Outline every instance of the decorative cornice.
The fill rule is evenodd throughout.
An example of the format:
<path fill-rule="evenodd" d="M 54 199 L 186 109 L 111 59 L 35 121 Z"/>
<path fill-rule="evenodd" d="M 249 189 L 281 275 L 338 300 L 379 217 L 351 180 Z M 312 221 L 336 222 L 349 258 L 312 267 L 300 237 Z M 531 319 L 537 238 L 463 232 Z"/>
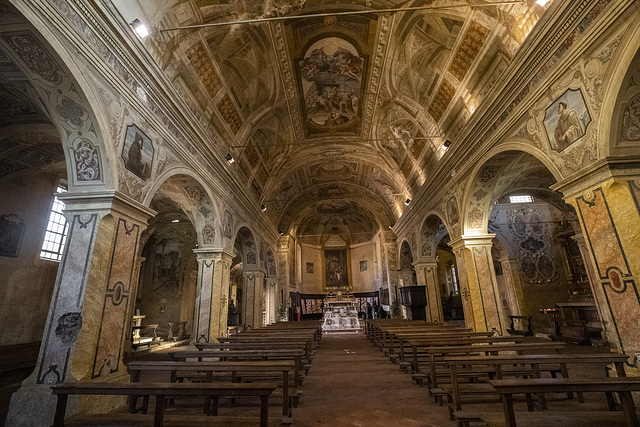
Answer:
<path fill-rule="evenodd" d="M 569 199 L 589 188 L 602 183 L 610 179 L 626 179 L 630 178 L 635 179 L 640 177 L 640 156 L 619 158 L 609 157 L 600 160 L 561 181 L 549 187 L 553 190 L 563 193 L 565 199 Z"/>

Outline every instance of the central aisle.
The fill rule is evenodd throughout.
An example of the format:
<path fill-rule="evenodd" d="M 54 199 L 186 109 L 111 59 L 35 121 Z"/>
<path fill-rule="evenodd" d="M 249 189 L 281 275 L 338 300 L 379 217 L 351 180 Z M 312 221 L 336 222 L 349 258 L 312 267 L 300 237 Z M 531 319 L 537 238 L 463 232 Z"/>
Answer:
<path fill-rule="evenodd" d="M 410 375 L 401 372 L 398 366 L 391 364 L 387 357 L 360 333 L 340 334 L 324 334 L 318 349 L 309 374 L 305 379 L 303 387 L 304 393 L 300 400 L 298 407 L 294 409 L 294 426 L 451 426 L 456 424 L 449 420 L 446 409 L 431 402 L 426 388 L 413 385 Z"/>

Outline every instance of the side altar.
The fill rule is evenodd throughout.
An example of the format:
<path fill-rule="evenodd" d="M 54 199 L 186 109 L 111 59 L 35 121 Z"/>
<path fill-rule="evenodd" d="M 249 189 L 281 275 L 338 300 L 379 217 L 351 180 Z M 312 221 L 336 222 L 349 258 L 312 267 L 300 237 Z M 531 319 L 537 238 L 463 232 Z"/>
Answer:
<path fill-rule="evenodd" d="M 360 327 L 357 310 L 355 303 L 355 299 L 349 298 L 341 298 L 340 295 L 334 300 L 329 300 L 325 301 L 324 310 L 324 321 L 322 327 L 323 331 L 358 331 Z"/>

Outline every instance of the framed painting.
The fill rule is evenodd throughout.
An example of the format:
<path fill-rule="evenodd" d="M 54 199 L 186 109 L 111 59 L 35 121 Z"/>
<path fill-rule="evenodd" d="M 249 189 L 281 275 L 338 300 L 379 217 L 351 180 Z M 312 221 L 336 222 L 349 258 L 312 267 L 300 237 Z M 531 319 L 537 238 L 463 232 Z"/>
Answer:
<path fill-rule="evenodd" d="M 348 277 L 347 250 L 345 249 L 334 249 L 330 250 L 325 250 L 325 266 L 326 288 L 347 288 L 349 284 Z"/>
<path fill-rule="evenodd" d="M 132 124 L 127 127 L 123 149 L 121 156 L 125 164 L 125 168 L 143 180 L 145 180 L 151 176 L 152 165 L 154 152 L 153 144 L 150 138 L 140 130 L 137 126 Z"/>
<path fill-rule="evenodd" d="M 544 126 L 552 149 L 559 152 L 564 150 L 586 134 L 586 128 L 592 120 L 586 105 L 584 98 L 580 89 L 570 89 L 566 91 L 547 108 L 545 112 Z"/>
<path fill-rule="evenodd" d="M 12 214 L 13 215 L 4 215 L 0 216 L 0 256 L 11 257 L 17 257 L 19 252 L 22 240 L 26 226 L 23 220 L 16 215 Z"/>

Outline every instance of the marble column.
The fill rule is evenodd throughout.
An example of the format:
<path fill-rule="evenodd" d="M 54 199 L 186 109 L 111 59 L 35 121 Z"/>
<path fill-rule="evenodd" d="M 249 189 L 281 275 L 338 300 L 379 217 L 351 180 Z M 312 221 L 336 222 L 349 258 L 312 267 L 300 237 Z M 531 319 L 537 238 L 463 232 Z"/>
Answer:
<path fill-rule="evenodd" d="M 242 314 L 242 324 L 249 326 L 253 329 L 262 327 L 264 304 L 264 280 L 265 274 L 263 270 L 258 269 L 248 270 L 243 271 L 244 283 L 243 282 L 244 292 Z"/>
<path fill-rule="evenodd" d="M 518 269 L 517 258 L 510 258 L 508 259 L 500 260 L 503 272 L 504 284 L 506 294 L 503 298 L 504 300 L 505 296 L 512 310 L 513 310 L 512 315 L 522 315 L 521 308 L 524 304 L 523 290 Z"/>
<path fill-rule="evenodd" d="M 596 275 L 587 244 L 583 234 L 578 234 L 571 237 L 578 245 L 588 278 L 594 301 L 603 327 L 602 336 L 603 341 L 607 342 L 616 343 L 617 339 L 611 312 L 608 307 L 607 300 L 604 290 L 599 281 Z"/>
<path fill-rule="evenodd" d="M 557 183 L 551 188 L 562 192 L 566 201 L 572 205 L 576 210 L 594 273 L 593 292 L 602 313 L 604 320 L 611 319 L 611 328 L 607 330 L 607 338 L 623 352 L 630 356 L 630 361 L 636 368 L 640 367 L 637 356 L 640 352 L 640 292 L 638 288 L 638 278 L 640 273 L 640 169 L 636 163 L 630 163 L 623 160 L 601 161 L 597 167 L 590 168 L 585 175 Z"/>
<path fill-rule="evenodd" d="M 416 270 L 418 285 L 426 287 L 426 297 L 427 301 L 426 314 L 427 321 L 443 323 L 444 319 L 443 316 L 441 296 L 440 291 L 440 287 L 438 283 L 438 277 L 437 262 L 434 260 L 426 262 L 425 261 L 413 263 Z"/>
<path fill-rule="evenodd" d="M 192 339 L 196 342 L 215 342 L 217 338 L 227 334 L 227 321 L 229 297 L 228 293 L 229 285 L 229 271 L 234 254 L 221 250 L 202 248 L 193 250 L 197 254 L 198 268 L 197 289 L 194 314 L 194 322 Z"/>
<path fill-rule="evenodd" d="M 266 321 L 268 325 L 276 322 L 276 301 L 277 297 L 276 293 L 277 285 L 277 278 L 273 276 L 268 276 L 266 279 L 266 288 L 265 305 L 267 313 L 267 317 Z"/>
<path fill-rule="evenodd" d="M 495 274 L 491 252 L 493 233 L 485 235 L 463 235 L 458 239 L 449 243 L 456 254 L 462 287 L 463 304 L 465 312 L 465 319 L 468 325 L 472 324 L 475 331 L 495 331 L 500 335 L 505 335 L 507 326 L 502 309 Z M 469 322 L 467 318 L 471 314 L 473 321 Z M 463 281 L 462 276 L 466 276 Z"/>
<path fill-rule="evenodd" d="M 146 227 L 147 219 L 156 212 L 113 190 L 89 193 L 65 193 L 58 196 L 66 205 L 64 213 L 69 225 L 66 245 L 59 268 L 38 360 L 33 374 L 23 382 L 23 386 L 12 397 L 7 421 L 7 425 L 34 426 L 51 425 L 55 409 L 55 398 L 51 395 L 50 385 L 61 382 L 88 381 L 128 381 L 128 376 L 122 359 L 131 311 L 135 302 L 132 297 L 136 292 L 137 280 L 135 276 L 140 243 L 140 234 Z M 99 398 L 92 396 L 80 396 L 71 402 L 67 414 L 81 411 L 87 413 L 107 411 L 124 403 L 124 397 L 118 396 Z"/>

